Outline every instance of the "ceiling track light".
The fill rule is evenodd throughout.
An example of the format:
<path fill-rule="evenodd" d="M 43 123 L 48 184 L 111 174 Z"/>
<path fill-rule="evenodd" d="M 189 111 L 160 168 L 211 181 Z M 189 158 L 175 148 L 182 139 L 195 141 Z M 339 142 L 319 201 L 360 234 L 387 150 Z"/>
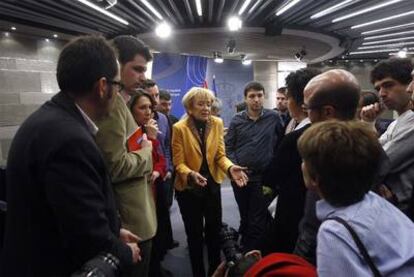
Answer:
<path fill-rule="evenodd" d="M 376 39 L 392 37 L 397 36 L 409 34 L 414 34 L 414 30 L 409 30 L 411 31 L 406 31 L 394 33 L 387 34 L 375 36 L 365 37 L 364 40 L 372 40 Z"/>
<path fill-rule="evenodd" d="M 302 0 L 292 0 L 288 2 L 278 10 L 277 9 L 276 16 L 280 16 L 281 15 L 294 6 L 300 2 Z"/>
<path fill-rule="evenodd" d="M 155 30 L 156 35 L 161 38 L 168 38 L 171 34 L 172 30 L 170 25 L 166 22 L 159 23 Z"/>
<path fill-rule="evenodd" d="M 337 11 L 348 6 L 360 1 L 362 0 L 347 0 L 330 7 L 315 14 L 311 16 L 311 19 L 317 19 Z"/>
<path fill-rule="evenodd" d="M 405 0 L 391 0 L 393 1 L 388 1 L 380 4 L 369 7 L 346 15 L 333 19 L 332 22 L 333 23 L 339 22 L 356 16 L 366 13 L 394 4 L 404 1 L 407 1 Z"/>
<path fill-rule="evenodd" d="M 142 3 L 157 17 L 159 18 L 157 19 L 163 20 L 163 18 L 161 14 L 146 0 L 141 0 Z"/>
<path fill-rule="evenodd" d="M 241 29 L 242 27 L 242 22 L 240 18 L 236 16 L 233 16 L 229 18 L 227 24 L 230 31 L 237 31 Z"/>
<path fill-rule="evenodd" d="M 105 15 L 112 18 L 125 25 L 129 25 L 129 23 L 125 20 L 118 16 L 96 5 L 86 0 L 76 0 L 79 2 L 95 10 L 100 12 Z"/>
<path fill-rule="evenodd" d="M 374 41 L 366 42 L 365 42 L 361 45 L 371 45 L 387 43 L 392 42 L 400 42 L 408 40 L 410 40 L 414 39 L 414 37 L 403 37 L 401 38 L 390 39 L 384 40 Z"/>
<path fill-rule="evenodd" d="M 223 63 L 224 59 L 223 60 L 222 56 L 220 52 L 213 52 L 213 54 L 214 62 L 219 63 Z"/>
<path fill-rule="evenodd" d="M 250 4 L 252 0 L 245 0 L 243 4 L 238 12 L 238 14 L 239 16 L 243 14 L 243 13 Z"/>
<path fill-rule="evenodd" d="M 411 11 L 407 12 L 395 15 L 380 19 L 372 21 L 371 21 L 364 23 L 352 26 L 351 29 L 355 29 L 360 28 L 367 26 L 373 25 L 379 23 L 392 20 L 398 18 L 399 19 L 402 17 L 408 16 L 409 15 L 414 14 L 414 11 Z"/>

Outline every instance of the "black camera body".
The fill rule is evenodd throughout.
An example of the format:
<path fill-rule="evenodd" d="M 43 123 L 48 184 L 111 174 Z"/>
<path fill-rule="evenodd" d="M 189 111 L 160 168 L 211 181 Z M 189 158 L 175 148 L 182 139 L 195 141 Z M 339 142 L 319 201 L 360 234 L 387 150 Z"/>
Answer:
<path fill-rule="evenodd" d="M 244 276 L 248 269 L 258 261 L 258 258 L 254 256 L 244 256 L 239 245 L 237 241 L 239 236 L 237 231 L 233 228 L 225 224 L 223 224 L 220 232 L 221 248 L 226 260 L 226 265 L 229 270 L 227 275 L 232 277 L 237 276 Z"/>
<path fill-rule="evenodd" d="M 103 253 L 96 256 L 85 263 L 81 268 L 81 269 L 72 274 L 71 277 L 116 277 L 120 276 L 119 268 L 120 262 L 118 258 L 109 253 Z"/>

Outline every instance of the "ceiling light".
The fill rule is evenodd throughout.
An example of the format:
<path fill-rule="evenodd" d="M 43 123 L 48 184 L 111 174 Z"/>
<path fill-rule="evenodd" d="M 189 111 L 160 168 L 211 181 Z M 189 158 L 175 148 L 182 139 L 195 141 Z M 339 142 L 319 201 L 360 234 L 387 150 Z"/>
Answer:
<path fill-rule="evenodd" d="M 389 47 L 392 48 L 399 47 L 403 47 L 407 45 L 414 45 L 414 42 L 410 41 L 411 42 L 404 42 L 388 44 L 376 45 L 364 46 L 358 47 L 359 50 L 370 49 L 381 48 L 385 48 Z"/>
<path fill-rule="evenodd" d="M 363 63 L 365 61 L 361 59 L 360 62 Z"/>
<path fill-rule="evenodd" d="M 406 58 L 407 56 L 407 49 L 403 48 L 405 49 L 401 49 L 400 52 L 399 50 L 397 54 L 399 58 Z"/>
<path fill-rule="evenodd" d="M 51 41 L 47 38 L 44 40 L 47 42 Z"/>
<path fill-rule="evenodd" d="M 256 8 L 260 3 L 262 0 L 257 0 L 251 8 L 249 9 L 248 14 L 251 14 Z"/>
<path fill-rule="evenodd" d="M 17 30 L 16 27 L 12 26 L 11 29 L 12 30 L 14 31 Z"/>
<path fill-rule="evenodd" d="M 123 24 L 128 25 L 130 24 L 125 20 L 114 14 L 86 0 L 76 0 L 87 6 L 108 16 L 114 19 Z"/>
<path fill-rule="evenodd" d="M 393 42 L 404 41 L 412 39 L 414 39 L 414 37 L 401 37 L 403 38 L 398 38 L 385 40 L 375 41 L 367 42 L 365 42 L 361 45 L 372 45 L 384 43 Z"/>
<path fill-rule="evenodd" d="M 242 26 L 242 22 L 239 17 L 233 16 L 229 18 L 227 23 L 230 31 L 238 31 Z"/>
<path fill-rule="evenodd" d="M 372 40 L 381 38 L 385 38 L 390 37 L 404 35 L 409 34 L 413 34 L 414 32 L 414 30 L 409 30 L 411 31 L 406 31 L 394 33 L 387 34 L 375 36 L 367 37 L 364 38 L 364 40 Z"/>
<path fill-rule="evenodd" d="M 58 38 L 58 35 L 57 34 L 53 34 L 54 39 L 55 38 Z"/>
<path fill-rule="evenodd" d="M 411 11 L 407 12 L 395 15 L 372 21 L 367 22 L 365 23 L 352 26 L 351 29 L 355 29 L 371 25 L 379 23 L 386 21 L 392 20 L 397 18 L 399 19 L 402 17 L 408 16 L 409 15 L 414 14 L 414 11 Z"/>
<path fill-rule="evenodd" d="M 166 38 L 170 36 L 172 31 L 171 27 L 168 23 L 164 22 L 162 22 L 156 27 L 155 32 L 158 37 L 162 38 Z"/>
<path fill-rule="evenodd" d="M 214 62 L 219 63 L 223 63 L 224 60 L 219 52 L 213 52 L 213 54 Z"/>
<path fill-rule="evenodd" d="M 246 55 L 245 54 L 241 54 L 243 55 L 240 55 L 242 63 L 242 64 L 248 66 L 246 65 L 251 65 L 251 61 L 252 62 L 250 59 L 246 59 Z"/>
<path fill-rule="evenodd" d="M 163 20 L 163 18 L 161 14 L 146 0 L 141 0 L 142 3 L 156 16 L 161 20 Z"/>
<path fill-rule="evenodd" d="M 202 14 L 202 9 L 201 0 L 195 0 L 196 4 L 196 8 L 198 16 L 200 16 L 201 18 Z"/>
<path fill-rule="evenodd" d="M 294 55 L 296 60 L 298 61 L 302 61 L 303 59 L 307 54 L 306 50 L 304 49 L 301 50 Z"/>
<path fill-rule="evenodd" d="M 337 11 L 338 10 L 346 7 L 356 2 L 358 2 L 361 0 L 347 0 L 330 7 L 315 14 L 311 16 L 311 19 L 316 19 L 324 16 Z"/>
<path fill-rule="evenodd" d="M 9 32 L 6 32 L 3 34 L 7 37 L 9 37 L 10 33 L 9 35 Z"/>
<path fill-rule="evenodd" d="M 399 54 L 399 52 L 395 52 L 393 53 L 389 53 L 389 56 L 398 56 L 401 58 L 404 58 L 408 56 L 407 55 L 413 55 L 414 53 L 414 52 L 406 52 L 406 55 L 405 57 L 403 57 L 399 56 Z"/>
<path fill-rule="evenodd" d="M 394 52 L 399 50 L 398 48 L 395 48 L 391 49 L 380 49 L 372 50 L 362 51 L 358 51 L 350 52 L 349 55 L 353 55 L 368 54 L 382 53 L 389 52 Z"/>
<path fill-rule="evenodd" d="M 362 32 L 361 35 L 365 35 L 374 33 L 387 31 L 397 29 L 409 27 L 414 25 L 414 22 L 410 23 L 409 23 L 398 25 L 382 28 L 368 31 Z"/>
<path fill-rule="evenodd" d="M 238 13 L 238 15 L 242 15 L 243 13 L 251 2 L 251 0 L 245 0 Z"/>
<path fill-rule="evenodd" d="M 376 5 L 360 10 L 356 12 L 351 13 L 344 16 L 339 17 L 332 20 L 332 23 L 338 22 L 343 20 L 347 19 L 366 13 L 382 8 L 405 0 L 394 0 L 386 2 Z"/>
<path fill-rule="evenodd" d="M 276 16 L 280 16 L 281 15 L 289 9 L 291 8 L 300 2 L 302 0 L 292 0 L 278 10 L 276 13 Z"/>

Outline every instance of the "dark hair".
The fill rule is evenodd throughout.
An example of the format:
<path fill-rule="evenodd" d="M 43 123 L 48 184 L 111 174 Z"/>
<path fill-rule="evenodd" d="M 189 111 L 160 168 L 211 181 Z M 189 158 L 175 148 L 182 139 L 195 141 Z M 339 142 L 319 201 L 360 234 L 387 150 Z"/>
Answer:
<path fill-rule="evenodd" d="M 371 83 L 373 84 L 377 81 L 379 81 L 389 77 L 396 80 L 402 84 L 407 86 L 411 82 L 412 78 L 411 74 L 413 70 L 412 62 L 408 59 L 395 58 L 391 58 L 380 62 L 377 64 L 371 72 Z"/>
<path fill-rule="evenodd" d="M 277 89 L 277 93 L 283 94 L 286 95 L 287 93 L 287 87 L 279 87 L 281 88 Z"/>
<path fill-rule="evenodd" d="M 60 90 L 65 91 L 69 91 L 74 94 L 80 96 L 81 93 L 86 93 L 92 90 L 95 83 L 101 78 L 106 78 L 109 82 L 117 75 L 118 69 L 116 58 L 116 50 L 101 36 L 83 36 L 75 39 L 65 45 L 59 56 L 56 75 L 57 80 Z"/>
<path fill-rule="evenodd" d="M 378 140 L 376 133 L 367 125 L 358 121 L 339 121 L 331 120 L 320 123 L 314 124 L 300 137 L 298 144 L 298 149 L 304 162 L 311 179 L 318 181 L 318 185 L 322 195 L 329 204 L 336 206 L 347 206 L 360 201 L 373 185 L 380 163 L 380 159 L 382 148 Z"/>
<path fill-rule="evenodd" d="M 369 91 L 362 91 L 361 94 L 360 98 L 361 104 L 362 107 L 373 104 L 378 103 L 380 100 L 378 96 L 375 92 Z"/>
<path fill-rule="evenodd" d="M 156 104 L 155 100 L 154 99 L 150 94 L 146 92 L 142 89 L 137 89 L 134 93 L 129 102 L 129 107 L 132 114 L 133 110 L 133 109 L 136 104 L 141 97 L 147 97 L 150 101 L 152 110 L 154 111 Z"/>
<path fill-rule="evenodd" d="M 309 109 L 319 109 L 326 105 L 330 105 L 334 107 L 336 114 L 336 118 L 342 120 L 354 120 L 359 101 L 360 95 L 360 90 L 358 86 L 351 84 L 341 84 L 324 88 L 323 88 L 314 93 L 309 102 Z"/>
<path fill-rule="evenodd" d="M 317 69 L 311 68 L 303 68 L 305 69 L 300 69 L 294 72 L 291 72 L 285 79 L 287 87 L 287 96 L 295 101 L 300 107 L 304 102 L 304 96 L 303 92 L 305 87 L 310 80 L 321 73 L 321 71 Z"/>
<path fill-rule="evenodd" d="M 133 60 L 136 55 L 140 55 L 144 57 L 147 62 L 152 61 L 152 55 L 150 51 L 148 46 L 144 44 L 144 42 L 137 38 L 129 35 L 122 35 L 114 38 L 112 41 L 113 44 L 119 53 L 118 59 L 121 64 L 125 64 Z"/>
<path fill-rule="evenodd" d="M 163 89 L 159 90 L 159 96 L 160 100 L 164 100 L 169 101 L 171 100 L 171 96 L 169 92 L 166 90 L 161 90 Z"/>
<path fill-rule="evenodd" d="M 155 86 L 156 84 L 156 82 L 155 81 L 150 79 L 147 79 L 143 82 L 142 87 L 144 89 L 151 88 Z"/>
<path fill-rule="evenodd" d="M 265 90 L 262 84 L 256 81 L 252 81 L 248 83 L 247 84 L 244 89 L 244 96 L 246 97 L 248 92 L 252 90 L 259 91 L 263 91 L 264 94 L 265 92 Z"/>

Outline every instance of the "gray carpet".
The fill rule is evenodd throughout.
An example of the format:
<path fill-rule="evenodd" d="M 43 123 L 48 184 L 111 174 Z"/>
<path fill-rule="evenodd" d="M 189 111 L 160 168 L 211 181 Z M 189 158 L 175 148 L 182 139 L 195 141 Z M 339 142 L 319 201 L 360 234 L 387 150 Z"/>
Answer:
<path fill-rule="evenodd" d="M 174 276 L 184 277 L 191 276 L 191 267 L 188 252 L 185 231 L 183 223 L 177 202 L 174 199 L 174 203 L 171 209 L 171 217 L 174 239 L 180 242 L 180 246 L 169 251 L 163 262 L 164 267 L 172 272 Z M 239 226 L 239 221 L 240 219 L 238 210 L 230 183 L 227 180 L 222 186 L 221 192 L 222 196 L 223 222 L 236 229 L 237 230 Z M 207 261 L 205 261 L 206 267 L 207 270 Z"/>

